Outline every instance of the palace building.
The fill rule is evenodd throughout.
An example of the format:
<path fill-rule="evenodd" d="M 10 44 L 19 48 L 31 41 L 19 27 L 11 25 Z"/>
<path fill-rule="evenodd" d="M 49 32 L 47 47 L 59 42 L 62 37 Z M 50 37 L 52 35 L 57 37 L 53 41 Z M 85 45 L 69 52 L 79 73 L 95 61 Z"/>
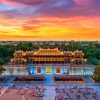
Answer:
<path fill-rule="evenodd" d="M 64 51 L 58 50 L 58 48 L 50 49 L 44 49 L 40 48 L 39 50 L 33 51 L 24 51 L 18 50 L 20 51 L 15 51 L 15 53 L 13 55 L 13 59 L 11 59 L 11 63 L 10 67 L 8 67 L 5 65 L 6 70 L 7 68 L 8 73 L 15 75 L 17 74 L 18 75 L 25 75 L 32 74 L 30 75 L 43 74 L 59 74 L 76 75 L 93 75 L 94 67 L 95 66 L 87 64 L 87 60 L 84 58 L 84 54 L 83 52 L 78 50 L 76 51 L 66 51 L 68 52 Z"/>
<path fill-rule="evenodd" d="M 63 52 L 58 50 L 58 48 L 54 49 L 41 49 L 41 48 L 37 51 L 25 51 L 27 52 L 19 51 L 15 51 L 14 56 L 13 60 L 12 58 L 11 61 L 13 64 L 24 64 L 28 63 L 35 64 L 60 64 L 73 63 L 82 64 L 86 62 L 86 59 L 82 58 L 84 57 L 84 53 L 82 51 L 78 51 L 70 52 L 72 51 Z"/>

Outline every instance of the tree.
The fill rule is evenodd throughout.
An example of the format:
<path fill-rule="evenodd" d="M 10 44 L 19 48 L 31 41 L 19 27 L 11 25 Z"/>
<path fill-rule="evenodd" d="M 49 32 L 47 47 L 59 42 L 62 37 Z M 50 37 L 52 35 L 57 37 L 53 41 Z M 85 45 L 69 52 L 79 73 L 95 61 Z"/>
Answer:
<path fill-rule="evenodd" d="M 95 53 L 95 57 L 98 59 L 100 59 L 100 50 L 99 50 Z"/>
<path fill-rule="evenodd" d="M 100 43 L 98 42 L 95 44 L 96 48 L 100 49 Z"/>
<path fill-rule="evenodd" d="M 82 42 L 78 41 L 80 42 L 70 41 L 68 46 L 69 50 L 69 51 L 82 50 L 83 49 L 82 46 Z"/>
<path fill-rule="evenodd" d="M 100 81 L 100 65 L 96 66 L 94 73 L 94 76 L 93 77 L 95 81 Z"/>
<path fill-rule="evenodd" d="M 2 66 L 0 66 L 0 74 L 4 71 L 5 71 L 4 67 Z"/>
<path fill-rule="evenodd" d="M 4 59 L 0 58 L 0 65 L 6 64 L 5 63 Z"/>
<path fill-rule="evenodd" d="M 88 60 L 89 63 L 96 65 L 98 64 L 98 59 L 97 59 L 94 57 L 89 57 Z"/>

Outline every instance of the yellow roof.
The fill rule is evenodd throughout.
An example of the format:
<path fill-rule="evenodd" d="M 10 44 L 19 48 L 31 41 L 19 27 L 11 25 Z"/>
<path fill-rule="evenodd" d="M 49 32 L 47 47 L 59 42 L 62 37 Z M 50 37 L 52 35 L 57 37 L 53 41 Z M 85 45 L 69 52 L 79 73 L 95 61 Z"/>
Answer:
<path fill-rule="evenodd" d="M 63 52 L 59 51 L 58 48 L 52 49 L 41 49 L 41 47 L 38 51 L 34 52 L 34 55 L 63 55 Z"/>

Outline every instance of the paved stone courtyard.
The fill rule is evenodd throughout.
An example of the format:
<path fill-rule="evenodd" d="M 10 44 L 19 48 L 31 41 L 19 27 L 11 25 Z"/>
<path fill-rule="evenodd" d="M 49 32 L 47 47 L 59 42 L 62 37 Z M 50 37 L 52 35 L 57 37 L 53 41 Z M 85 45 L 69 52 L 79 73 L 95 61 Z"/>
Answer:
<path fill-rule="evenodd" d="M 5 92 L 1 95 L 0 96 L 0 100 L 55 100 L 55 99 L 56 95 L 56 93 L 55 89 L 58 88 L 65 88 L 69 89 L 73 87 L 73 84 L 72 86 L 68 85 L 64 86 L 64 85 L 55 86 L 53 85 L 48 85 L 44 86 L 39 86 L 45 88 L 44 95 L 43 97 L 36 97 L 29 95 L 28 91 L 32 90 L 30 89 L 32 88 L 28 89 L 27 93 L 21 94 L 19 94 L 17 93 L 18 89 L 10 89 L 9 91 Z M 100 100 L 100 86 L 83 86 L 81 85 L 76 87 L 83 88 L 92 88 L 95 92 L 96 90 L 97 94 L 96 99 L 94 99 L 89 95 L 87 100 Z M 78 99 L 75 99 L 75 97 L 72 97 L 72 99 L 67 99 L 70 100 L 78 100 Z M 58 99 L 56 99 L 56 100 L 60 100 Z M 83 98 L 82 100 L 85 100 Z M 74 96 L 73 93 L 72 95 Z M 81 100 L 80 98 L 79 100 L 80 100 Z"/>
<path fill-rule="evenodd" d="M 76 99 L 76 97 L 75 97 L 77 93 L 77 91 L 72 89 L 73 90 L 73 94 L 68 90 L 72 88 L 75 86 L 77 86 L 77 88 L 86 88 L 84 89 L 89 88 L 93 89 L 94 92 L 96 92 L 96 97 L 97 98 L 92 98 L 95 97 L 95 96 L 91 95 L 92 94 L 85 96 L 89 98 L 86 100 L 100 100 L 100 84 L 97 84 L 94 82 L 93 81 L 89 76 L 84 76 L 84 80 L 86 81 L 86 84 L 64 84 L 66 85 L 62 84 L 56 85 L 54 83 L 54 79 L 53 75 L 49 74 L 46 75 L 45 76 L 46 80 L 45 80 L 44 84 L 19 84 L 21 83 L 17 84 L 12 84 L 14 77 L 10 77 L 6 82 L 6 83 L 1 85 L 0 88 L 2 93 L 0 93 L 1 94 L 0 96 L 0 100 L 55 100 L 56 97 L 57 97 L 57 93 L 56 90 L 57 88 L 66 89 L 66 93 L 69 92 L 67 93 L 71 96 L 70 97 L 72 96 L 73 97 L 67 100 L 85 100 L 84 97 L 81 97 L 81 99 Z M 32 88 L 34 87 L 38 87 L 45 88 L 45 91 L 43 91 L 43 96 L 41 97 L 37 97 L 32 95 Z M 23 89 L 27 88 L 27 92 L 23 93 L 17 93 L 18 89 L 18 88 L 22 88 Z M 62 95 L 66 95 L 66 94 L 62 92 L 61 91 L 60 96 Z M 9 92 L 5 91 L 8 87 L 12 89 L 8 89 L 8 91 Z M 62 99 L 56 99 L 57 100 L 64 100 Z M 83 94 L 80 95 L 83 96 Z M 63 99 L 66 100 L 68 99 Z"/>

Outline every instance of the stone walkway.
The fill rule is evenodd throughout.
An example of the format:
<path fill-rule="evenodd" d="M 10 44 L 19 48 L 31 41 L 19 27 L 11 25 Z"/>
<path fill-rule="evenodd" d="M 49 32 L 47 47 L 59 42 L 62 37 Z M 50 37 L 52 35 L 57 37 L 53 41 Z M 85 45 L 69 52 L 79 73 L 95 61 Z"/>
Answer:
<path fill-rule="evenodd" d="M 44 94 L 45 94 L 43 98 L 43 100 L 55 100 L 56 93 L 55 90 L 55 86 L 46 86 L 46 90 Z"/>
<path fill-rule="evenodd" d="M 56 93 L 55 88 L 57 88 L 53 85 L 46 85 L 48 86 L 43 86 L 47 89 L 44 91 L 44 95 L 43 99 L 38 99 L 40 98 L 35 99 L 37 98 L 33 99 L 35 98 L 30 96 L 29 95 L 29 100 L 50 100 L 55 100 Z M 0 97 L 0 100 L 22 100 L 23 95 L 16 94 L 16 90 L 12 89 L 12 91 L 10 92 L 8 92 L 4 94 Z M 100 98 L 100 86 L 87 86 L 83 85 L 85 86 L 81 85 L 77 87 L 84 87 L 93 88 L 96 92 L 97 90 L 98 94 L 99 98 Z M 59 87 L 64 88 L 62 87 L 66 87 L 63 85 L 59 85 Z M 70 88 L 70 86 L 68 85 L 65 86 L 68 88 Z M 72 95 L 71 93 L 70 95 Z M 74 98 L 73 100 L 75 100 Z M 91 100 L 93 100 L 92 98 Z M 83 100 L 83 99 L 82 98 L 82 100 Z M 96 98 L 96 100 L 97 100 L 97 99 Z M 100 99 L 99 99 L 99 100 L 100 100 Z"/>

